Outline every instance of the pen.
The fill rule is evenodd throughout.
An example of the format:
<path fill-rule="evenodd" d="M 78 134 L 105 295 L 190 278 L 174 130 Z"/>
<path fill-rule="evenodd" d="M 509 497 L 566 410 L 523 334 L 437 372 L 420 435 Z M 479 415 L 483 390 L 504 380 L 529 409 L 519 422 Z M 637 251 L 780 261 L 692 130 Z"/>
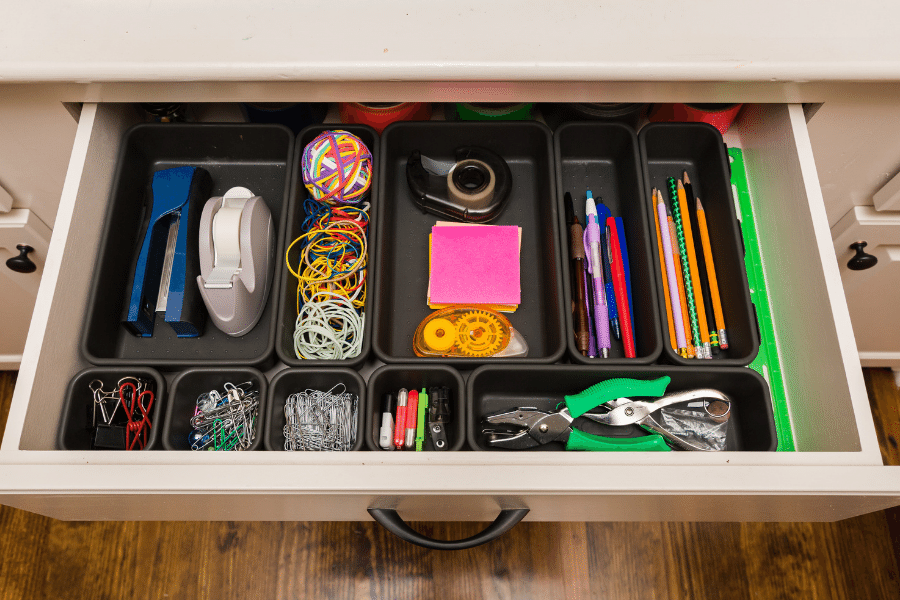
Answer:
<path fill-rule="evenodd" d="M 397 409 L 394 432 L 394 445 L 397 450 L 402 450 L 404 445 L 405 436 L 406 410 L 408 395 L 407 389 L 403 388 L 398 391 Z"/>
<path fill-rule="evenodd" d="M 393 414 L 395 407 L 395 399 L 393 394 L 387 393 L 383 395 L 382 404 L 382 419 L 379 440 L 379 446 L 384 450 L 394 450 L 393 442 L 394 420 Z"/>
<path fill-rule="evenodd" d="M 407 406 L 406 411 L 405 435 L 404 450 L 415 450 L 415 442 L 417 422 L 418 391 L 414 389 L 408 392 Z"/>
<path fill-rule="evenodd" d="M 597 332 L 597 340 L 598 352 L 606 359 L 609 354 L 610 342 L 608 312 L 606 306 L 600 244 L 601 235 L 596 207 L 591 193 L 588 189 L 586 203 L 586 219 L 587 223 L 584 236 L 584 243 L 588 261 L 588 266 L 593 282 L 594 325 Z"/>
<path fill-rule="evenodd" d="M 610 260 L 618 309 L 620 316 L 620 324 L 625 355 L 628 358 L 635 358 L 636 354 L 633 331 L 632 331 L 626 283 L 617 229 L 613 218 L 608 218 L 606 225 L 606 240 L 609 247 Z"/>
<path fill-rule="evenodd" d="M 589 344 L 588 357 L 595 358 L 598 352 L 596 340 L 594 322 L 591 308 L 593 304 L 589 274 L 587 264 L 587 260 L 584 260 L 584 266 L 585 276 L 583 277 L 584 283 L 584 293 L 586 313 L 588 318 Z"/>
<path fill-rule="evenodd" d="M 621 216 L 615 218 L 616 229 L 618 237 L 622 263 L 625 279 L 629 307 L 630 321 L 632 331 L 634 331 L 634 314 L 632 294 L 631 273 L 624 226 L 624 222 Z"/>
<path fill-rule="evenodd" d="M 428 410 L 429 397 L 424 386 L 419 394 L 418 416 L 415 439 L 415 451 L 419 452 L 423 450 L 423 446 L 425 437 L 425 417 Z"/>
<path fill-rule="evenodd" d="M 621 335 L 611 270 L 608 246 L 601 237 L 601 256 L 604 272 L 606 300 L 610 322 L 611 332 L 612 336 L 617 340 L 621 340 Z M 606 222 L 608 218 L 612 216 L 609 208 L 603 203 L 602 198 L 598 198 L 600 203 L 595 205 L 598 213 L 598 223 L 602 224 Z M 601 227 L 601 235 L 605 229 Z"/>
<path fill-rule="evenodd" d="M 448 447 L 448 440 L 446 432 L 446 428 L 451 419 L 450 404 L 450 389 L 446 387 L 431 387 L 430 394 L 429 419 L 428 423 L 430 436 L 434 450 L 439 451 L 445 451 Z"/>
<path fill-rule="evenodd" d="M 571 194 L 567 191 L 564 197 L 565 210 L 569 227 L 570 237 L 571 267 L 572 272 L 573 326 L 575 337 L 576 347 L 583 355 L 587 356 L 589 351 L 590 331 L 585 293 L 585 280 L 584 267 L 585 253 L 583 243 L 583 229 L 575 213 Z"/>

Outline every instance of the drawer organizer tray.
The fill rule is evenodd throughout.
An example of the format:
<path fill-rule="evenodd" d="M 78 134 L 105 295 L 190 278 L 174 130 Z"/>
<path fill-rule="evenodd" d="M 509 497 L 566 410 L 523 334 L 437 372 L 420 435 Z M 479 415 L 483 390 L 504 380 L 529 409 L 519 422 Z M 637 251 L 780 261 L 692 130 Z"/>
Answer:
<path fill-rule="evenodd" d="M 188 369 L 178 374 L 172 382 L 163 431 L 163 444 L 166 450 L 192 450 L 189 437 L 193 429 L 190 423 L 196 407 L 196 400 L 200 395 L 213 389 L 223 392 L 223 385 L 229 382 L 236 385 L 252 381 L 259 393 L 259 406 L 254 438 L 247 451 L 257 450 L 262 446 L 262 442 L 268 395 L 268 383 L 265 375 L 256 369 L 232 367 L 228 368 L 209 367 Z"/>
<path fill-rule="evenodd" d="M 119 381 L 123 378 L 136 376 L 152 382 L 153 402 L 149 417 L 151 425 L 144 450 L 157 449 L 166 409 L 167 398 L 165 380 L 158 371 L 150 368 L 130 367 L 92 367 L 82 371 L 73 378 L 67 389 L 62 411 L 57 439 L 57 447 L 62 450 L 90 450 L 91 446 L 92 413 L 94 401 L 93 394 L 89 386 L 95 380 L 101 381 L 105 390 L 118 390 Z"/>
<path fill-rule="evenodd" d="M 212 177 L 212 196 L 221 196 L 232 187 L 242 186 L 263 197 L 271 212 L 276 232 L 280 230 L 286 202 L 293 154 L 293 134 L 284 126 L 241 124 L 141 124 L 128 129 L 122 142 L 115 179 L 109 202 L 82 335 L 82 351 L 90 362 L 100 365 L 134 365 L 173 369 L 213 363 L 220 365 L 269 366 L 274 356 L 275 307 L 282 269 L 276 268 L 266 307 L 258 323 L 248 334 L 236 338 L 219 331 L 208 317 L 201 337 L 179 339 L 158 313 L 152 337 L 138 337 L 127 331 L 122 321 L 133 272 L 148 218 L 149 183 L 154 171 L 181 166 L 197 166 L 206 169 Z M 275 249 L 283 245 L 276 239 Z"/>
<path fill-rule="evenodd" d="M 378 444 L 379 433 L 382 417 L 382 396 L 387 393 L 396 394 L 402 388 L 419 390 L 435 386 L 445 386 L 451 389 L 451 400 L 452 419 L 447 429 L 448 451 L 462 450 L 466 440 L 465 417 L 465 387 L 463 379 L 458 371 L 445 365 L 396 365 L 384 365 L 372 373 L 369 379 L 367 394 L 366 415 L 367 422 L 366 435 L 366 444 L 369 450 L 383 451 Z"/>
<path fill-rule="evenodd" d="M 269 386 L 268 402 L 265 427 L 264 441 L 265 449 L 271 451 L 285 451 L 284 427 L 287 423 L 284 411 L 287 398 L 290 394 L 303 392 L 308 389 L 327 391 L 343 383 L 347 392 L 354 394 L 358 397 L 357 406 L 358 415 L 355 441 L 350 450 L 359 450 L 363 448 L 366 417 L 366 385 L 359 373 L 348 368 L 332 368 L 310 369 L 290 368 L 281 371 L 274 376 Z"/>
<path fill-rule="evenodd" d="M 681 178 L 682 171 L 687 171 L 696 197 L 700 199 L 705 210 L 729 344 L 729 348 L 703 363 L 709 366 L 747 366 L 759 352 L 760 340 L 756 311 L 752 303 L 744 259 L 745 251 L 730 180 L 730 163 L 721 134 L 713 126 L 702 123 L 658 123 L 645 126 L 638 135 L 644 168 L 645 190 L 644 204 L 649 223 L 653 224 L 654 215 L 650 213 L 649 191 L 654 187 L 663 191 L 664 198 L 669 201 L 667 177 Z M 683 358 L 676 353 L 669 342 L 665 308 L 668 291 L 662 289 L 661 277 L 656 277 L 661 328 L 666 337 L 662 355 L 666 361 L 679 365 L 694 366 L 698 360 Z M 654 274 L 660 273 L 658 250 L 652 253 Z M 695 246 L 699 251 L 698 240 L 695 234 Z"/>
<path fill-rule="evenodd" d="M 408 122 L 392 124 L 383 133 L 379 172 L 380 200 L 374 280 L 375 307 L 373 348 L 378 358 L 389 363 L 422 362 L 472 367 L 486 362 L 551 363 L 558 361 L 565 351 L 562 281 L 559 265 L 559 237 L 551 133 L 546 126 L 535 122 L 475 123 Z M 512 172 L 512 188 L 507 205 L 492 224 L 522 226 L 520 265 L 521 303 L 515 312 L 507 315 L 514 328 L 523 334 L 529 348 L 527 358 L 507 359 L 417 357 L 413 351 L 413 335 L 420 322 L 432 312 L 427 305 L 428 269 L 428 236 L 434 223 L 448 219 L 423 212 L 414 201 L 406 180 L 406 162 L 414 149 L 437 161 L 450 161 L 456 148 L 469 145 L 481 146 L 503 156 Z"/>
<path fill-rule="evenodd" d="M 282 274 L 279 288 L 272 293 L 278 300 L 276 347 L 278 359 L 289 366 L 300 367 L 338 367 L 360 368 L 370 353 L 372 345 L 372 308 L 374 295 L 372 272 L 374 265 L 376 215 L 379 210 L 379 137 L 373 128 L 363 125 L 330 124 L 309 126 L 302 130 L 296 139 L 291 168 L 293 172 L 281 246 L 276 261 L 276 268 Z M 297 316 L 297 280 L 287 269 L 285 262 L 285 251 L 292 241 L 301 235 L 301 226 L 307 215 L 304 209 L 304 201 L 309 195 L 303 183 L 300 164 L 305 146 L 323 132 L 331 130 L 344 130 L 356 135 L 365 143 L 372 155 L 373 165 L 372 180 L 368 197 L 370 223 L 367 230 L 368 244 L 367 274 L 368 284 L 364 315 L 362 350 L 357 357 L 340 360 L 309 360 L 297 358 L 293 338 Z M 291 250 L 291 265 L 298 263 L 299 244 Z"/>
<path fill-rule="evenodd" d="M 632 281 L 636 358 L 625 358 L 622 341 L 611 336 L 611 346 L 608 358 L 591 358 L 583 356 L 577 348 L 573 333 L 573 316 L 571 310 L 565 310 L 567 346 L 573 361 L 584 364 L 613 365 L 649 364 L 657 360 L 662 350 L 663 341 L 656 296 L 656 278 L 651 254 L 656 250 L 653 223 L 649 223 L 642 202 L 646 197 L 636 135 L 632 129 L 621 123 L 565 123 L 554 133 L 554 150 L 556 162 L 564 290 L 564 307 L 571 307 L 574 293 L 569 226 L 566 220 L 563 198 L 566 191 L 572 194 L 574 211 L 580 223 L 585 226 L 585 192 L 590 189 L 598 206 L 601 200 L 610 209 L 612 216 L 623 218 Z"/>
<path fill-rule="evenodd" d="M 467 381 L 469 443 L 475 450 L 502 451 L 488 445 L 481 431 L 483 418 L 487 415 L 519 407 L 532 407 L 544 410 L 553 410 L 564 400 L 564 396 L 578 393 L 602 381 L 613 378 L 654 379 L 667 375 L 672 378 L 666 393 L 699 388 L 713 388 L 731 397 L 731 416 L 728 422 L 726 450 L 775 452 L 777 440 L 769 388 L 764 379 L 757 372 L 743 368 L 731 368 L 648 366 L 630 368 L 569 366 L 551 366 L 484 366 L 473 372 Z M 615 427 L 596 423 L 583 418 L 578 423 L 578 430 L 609 437 L 633 437 L 644 434 L 644 430 L 636 425 Z M 540 451 L 565 449 L 561 443 L 555 442 L 532 450 Z"/>

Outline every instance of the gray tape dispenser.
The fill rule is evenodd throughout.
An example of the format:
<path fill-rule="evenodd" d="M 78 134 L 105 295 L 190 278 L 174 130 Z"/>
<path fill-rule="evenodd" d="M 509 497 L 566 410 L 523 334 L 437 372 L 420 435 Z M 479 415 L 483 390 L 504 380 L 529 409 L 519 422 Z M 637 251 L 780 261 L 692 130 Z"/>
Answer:
<path fill-rule="evenodd" d="M 217 328 L 230 336 L 241 336 L 249 332 L 259 320 L 264 309 L 273 276 L 274 228 L 270 210 L 261 197 L 242 187 L 233 187 L 222 197 L 213 197 L 206 202 L 201 217 L 199 233 L 200 274 L 197 278 L 199 289 L 210 316 Z"/>

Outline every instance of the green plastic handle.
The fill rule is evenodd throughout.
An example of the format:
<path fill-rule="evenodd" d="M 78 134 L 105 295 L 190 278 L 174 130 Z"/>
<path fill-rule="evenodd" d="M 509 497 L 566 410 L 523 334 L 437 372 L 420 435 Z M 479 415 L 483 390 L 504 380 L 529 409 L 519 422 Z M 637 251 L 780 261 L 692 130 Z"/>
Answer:
<path fill-rule="evenodd" d="M 612 379 L 601 382 L 577 394 L 565 396 L 565 401 L 570 413 L 573 418 L 577 418 L 595 407 L 615 399 L 632 396 L 641 397 L 660 397 L 664 395 L 666 388 L 672 379 L 668 376 L 664 376 L 655 380 L 641 380 L 622 378 Z"/>
<path fill-rule="evenodd" d="M 652 435 L 630 438 L 617 438 L 603 437 L 584 433 L 578 430 L 573 430 L 569 437 L 566 448 L 568 450 L 603 451 L 672 451 L 660 435 Z"/>

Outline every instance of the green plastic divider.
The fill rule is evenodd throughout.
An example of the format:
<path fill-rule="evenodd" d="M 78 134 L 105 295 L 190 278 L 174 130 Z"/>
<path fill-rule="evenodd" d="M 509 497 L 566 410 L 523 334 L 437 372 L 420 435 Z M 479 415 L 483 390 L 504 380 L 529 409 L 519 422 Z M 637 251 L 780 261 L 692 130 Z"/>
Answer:
<path fill-rule="evenodd" d="M 749 366 L 763 376 L 769 384 L 773 404 L 773 408 L 778 439 L 777 451 L 794 451 L 795 449 L 784 385 L 782 370 L 776 340 L 764 270 L 762 264 L 758 233 L 758 223 L 749 190 L 748 180 L 741 148 L 728 148 L 731 165 L 731 179 L 734 195 L 737 200 L 737 206 L 745 248 L 745 261 L 752 301 L 755 306 L 760 330 L 760 350 L 756 358 Z"/>

